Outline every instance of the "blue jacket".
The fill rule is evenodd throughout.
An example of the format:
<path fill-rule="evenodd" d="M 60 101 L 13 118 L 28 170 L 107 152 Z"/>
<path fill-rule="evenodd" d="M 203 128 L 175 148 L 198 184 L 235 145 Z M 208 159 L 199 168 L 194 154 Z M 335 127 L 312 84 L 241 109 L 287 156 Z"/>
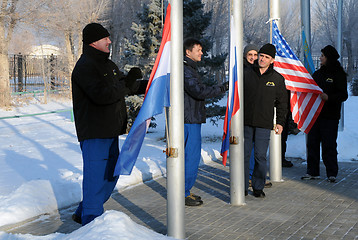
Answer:
<path fill-rule="evenodd" d="M 197 68 L 197 63 L 185 56 L 184 59 L 184 124 L 198 124 L 205 123 L 206 121 L 205 99 L 215 97 L 223 93 L 219 85 L 209 86 L 205 85 L 200 78 Z"/>

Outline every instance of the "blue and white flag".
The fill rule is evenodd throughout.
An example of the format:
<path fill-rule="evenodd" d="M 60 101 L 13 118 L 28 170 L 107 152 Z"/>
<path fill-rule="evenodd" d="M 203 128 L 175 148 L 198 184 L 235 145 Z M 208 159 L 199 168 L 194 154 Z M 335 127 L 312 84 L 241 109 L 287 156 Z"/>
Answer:
<path fill-rule="evenodd" d="M 162 113 L 164 107 L 169 107 L 170 61 L 170 39 L 171 35 L 170 12 L 171 8 L 169 3 L 167 8 L 167 12 L 165 20 L 161 45 L 153 68 L 149 79 L 143 104 L 136 119 L 132 126 L 130 131 L 122 147 L 114 172 L 114 176 L 123 175 L 130 175 L 138 156 L 152 117 Z"/>

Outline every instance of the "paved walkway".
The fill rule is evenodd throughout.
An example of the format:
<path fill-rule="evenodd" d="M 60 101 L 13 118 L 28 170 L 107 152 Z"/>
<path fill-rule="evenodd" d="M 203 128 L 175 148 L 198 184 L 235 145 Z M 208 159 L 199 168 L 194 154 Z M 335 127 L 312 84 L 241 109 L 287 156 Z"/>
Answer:
<path fill-rule="evenodd" d="M 204 239 L 221 240 L 248 239 L 358 239 L 358 162 L 346 163 L 340 163 L 340 169 L 337 183 L 329 183 L 324 179 L 320 180 L 302 181 L 299 177 L 305 173 L 305 165 L 301 165 L 303 160 L 295 159 L 293 168 L 283 169 L 284 182 L 274 183 L 272 188 L 265 189 L 266 199 L 257 199 L 250 195 L 245 198 L 246 205 L 238 207 L 230 206 L 230 198 L 229 167 L 225 167 L 218 163 L 201 167 L 193 192 L 201 196 L 204 202 L 203 207 L 185 207 L 186 238 L 190 240 Z M 136 222 L 159 233 L 166 234 L 166 178 L 159 178 L 115 194 L 105 205 L 106 209 L 114 209 L 126 213 Z M 0 228 L 0 231 L 15 233 L 28 233 L 36 235 L 46 235 L 54 232 L 69 233 L 79 228 L 79 224 L 74 223 L 70 218 L 76 206 L 73 206 L 55 213 L 35 218 L 20 224 Z M 325 173 L 323 166 L 320 173 Z"/>

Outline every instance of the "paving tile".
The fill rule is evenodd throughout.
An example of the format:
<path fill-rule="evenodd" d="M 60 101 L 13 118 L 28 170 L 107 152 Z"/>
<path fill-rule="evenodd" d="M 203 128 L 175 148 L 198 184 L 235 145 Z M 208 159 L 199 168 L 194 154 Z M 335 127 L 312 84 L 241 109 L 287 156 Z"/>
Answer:
<path fill-rule="evenodd" d="M 196 207 L 185 207 L 186 239 L 191 240 L 206 239 L 204 240 L 269 239 L 358 239 L 358 162 L 340 163 L 340 169 L 337 183 L 332 184 L 323 179 L 314 181 L 303 181 L 299 179 L 306 171 L 301 159 L 292 159 L 295 167 L 282 170 L 284 182 L 274 183 L 272 187 L 264 190 L 266 194 L 266 199 L 257 199 L 250 195 L 244 198 L 246 205 L 240 206 L 230 206 L 230 197 L 229 166 L 224 167 L 220 162 L 201 166 L 193 192 L 201 196 L 204 202 L 204 206 Z M 167 215 L 166 210 L 166 178 L 159 178 L 113 194 L 111 199 L 105 204 L 105 209 L 112 209 L 123 212 L 130 216 L 132 220 L 161 234 L 166 234 Z M 81 227 L 73 222 L 71 216 L 77 205 L 68 208 L 38 217 L 10 226 L 0 227 L 0 231 L 25 234 L 44 235 L 56 232 L 69 233 Z M 325 172 L 322 164 L 321 173 Z"/>

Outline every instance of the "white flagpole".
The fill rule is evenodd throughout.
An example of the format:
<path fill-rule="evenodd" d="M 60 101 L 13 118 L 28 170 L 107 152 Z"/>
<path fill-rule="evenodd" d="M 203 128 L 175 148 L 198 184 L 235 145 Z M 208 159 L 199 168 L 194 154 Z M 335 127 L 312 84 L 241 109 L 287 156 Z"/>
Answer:
<path fill-rule="evenodd" d="M 337 50 L 339 54 L 341 57 L 341 63 L 343 63 L 342 50 L 342 18 L 343 4 L 343 0 L 338 0 L 338 17 L 337 36 Z M 344 104 L 342 101 L 341 108 L 341 118 L 339 122 L 338 129 L 339 131 L 343 131 L 344 129 Z"/>
<path fill-rule="evenodd" d="M 311 50 L 311 26 L 310 22 L 311 18 L 310 13 L 310 0 L 301 0 L 301 25 L 305 33 L 306 37 L 307 44 L 310 50 Z"/>
<path fill-rule="evenodd" d="M 244 166 L 244 124 L 243 115 L 244 111 L 243 84 L 243 24 L 243 0 L 230 0 L 231 11 L 234 19 L 234 23 L 236 27 L 236 31 L 232 34 L 236 34 L 235 38 L 237 39 L 237 54 L 238 76 L 238 88 L 239 94 L 240 108 L 236 114 L 232 117 L 231 121 L 230 144 L 229 150 L 230 154 L 229 158 L 230 162 L 230 200 L 232 205 L 236 206 L 245 204 L 245 189 Z"/>
<path fill-rule="evenodd" d="M 311 33 L 310 28 L 311 30 L 310 23 L 311 18 L 310 13 L 310 0 L 301 0 L 301 25 L 304 31 L 305 31 L 307 44 L 309 48 L 310 50 L 311 48 Z M 307 143 L 307 139 L 308 135 L 306 133 L 305 135 L 305 139 L 306 145 L 305 143 L 306 149 L 306 160 L 308 155 Z M 304 49 L 302 49 L 303 55 L 304 53 Z"/>
<path fill-rule="evenodd" d="M 170 73 L 170 104 L 168 118 L 169 130 L 167 154 L 167 235 L 178 239 L 185 239 L 185 225 L 184 221 L 185 213 L 185 194 L 184 161 L 184 96 L 183 49 L 183 0 L 171 0 L 171 47 L 170 54 L 171 58 Z"/>
<path fill-rule="evenodd" d="M 270 145 L 269 150 L 270 148 L 270 180 L 273 182 L 281 182 L 283 181 L 282 176 L 282 162 L 281 141 L 281 135 L 276 134 L 274 130 L 271 130 Z M 280 18 L 279 9 L 280 1 L 278 0 L 269 0 L 270 19 L 274 19 L 277 20 Z M 270 21 L 270 41 L 272 44 L 272 21 Z M 276 124 L 276 110 L 275 108 L 274 120 L 274 124 Z M 280 29 L 280 25 L 278 20 L 277 25 Z"/>

